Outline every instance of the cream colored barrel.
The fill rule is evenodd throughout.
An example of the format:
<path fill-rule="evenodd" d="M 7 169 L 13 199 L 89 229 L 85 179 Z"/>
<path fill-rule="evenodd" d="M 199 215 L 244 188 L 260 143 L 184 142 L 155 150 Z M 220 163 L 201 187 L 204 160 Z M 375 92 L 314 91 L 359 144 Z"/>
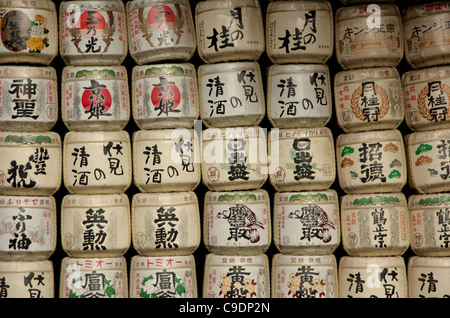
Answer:
<path fill-rule="evenodd" d="M 271 276 L 271 298 L 338 298 L 338 278 L 336 257 L 332 254 L 326 255 L 308 255 L 296 256 L 280 254 L 275 254 L 272 259 Z"/>
<path fill-rule="evenodd" d="M 338 196 L 335 190 L 330 189 L 328 190 L 313 192 L 275 192 L 273 202 L 273 237 L 275 246 L 282 254 L 289 255 L 316 255 L 329 254 L 333 253 L 340 244 L 341 240 L 341 234 L 339 216 L 339 201 Z"/>
<path fill-rule="evenodd" d="M 335 75 L 334 82 L 334 94 L 335 108 L 338 125 L 347 133 L 365 131 L 391 129 L 396 129 L 403 122 L 405 109 L 405 99 L 403 94 L 400 76 L 396 68 L 392 67 L 376 67 L 351 70 L 339 72 Z"/>
<path fill-rule="evenodd" d="M 448 298 L 450 291 L 450 282 L 449 278 L 450 274 L 450 258 L 446 257 L 425 257 L 413 256 L 408 259 L 407 267 L 408 269 L 408 275 L 409 297 L 412 298 Z"/>
<path fill-rule="evenodd" d="M 47 131 L 53 128 L 58 119 L 59 108 L 58 105 L 58 85 L 56 71 L 53 67 L 15 66 L 0 66 L 0 90 L 1 94 L 0 103 L 0 124 L 3 131 Z"/>
<path fill-rule="evenodd" d="M 50 258 L 56 249 L 57 239 L 57 217 L 56 202 L 54 196 L 0 196 L 0 213 L 1 217 L 0 242 L 0 261 L 37 261 L 46 260 Z"/>
<path fill-rule="evenodd" d="M 450 196 L 446 193 L 433 193 L 435 194 L 411 195 L 408 199 L 408 208 L 410 212 L 411 242 L 411 248 L 417 256 L 436 257 L 450 257 L 450 231 L 448 225 L 447 217 L 450 206 Z"/>
<path fill-rule="evenodd" d="M 402 83 L 405 99 L 406 97 L 405 117 L 405 121 L 409 128 L 414 131 L 425 131 L 441 129 L 445 129 L 450 127 L 448 117 L 450 117 L 450 66 L 441 65 L 443 66 L 430 67 L 417 70 L 413 70 L 406 72 L 402 75 Z"/>
<path fill-rule="evenodd" d="M 403 193 L 380 193 L 376 194 L 345 195 L 341 199 L 341 217 L 342 239 L 343 247 L 349 256 L 402 256 L 410 246 L 410 237 L 409 214 L 406 198 Z"/>
<path fill-rule="evenodd" d="M 329 68 L 326 64 L 277 64 L 267 67 L 267 116 L 272 125 L 279 128 L 300 128 L 321 127 L 326 125 L 330 120 L 332 113 L 332 92 Z M 292 3 L 290 2 L 273 2 L 276 3 Z"/>
<path fill-rule="evenodd" d="M 197 48 L 200 58 L 207 63 L 215 63 L 231 61 L 244 60 L 257 61 L 265 49 L 265 42 L 264 27 L 261 7 L 258 0 L 209 0 L 198 2 L 195 8 L 195 14 L 197 41 Z"/>
<path fill-rule="evenodd" d="M 264 129 L 257 126 L 249 126 L 245 127 L 211 128 L 202 131 L 202 181 L 211 191 L 224 191 L 257 189 L 263 186 L 268 177 L 267 174 L 268 170 L 267 141 Z"/>
<path fill-rule="evenodd" d="M 128 54 L 127 25 L 124 2 L 118 0 L 98 1 L 62 1 L 59 8 L 60 54 L 66 65 L 91 65 L 95 66 L 104 65 L 120 65 Z"/>
<path fill-rule="evenodd" d="M 129 51 L 131 56 L 137 64 L 141 65 L 161 62 L 164 61 L 186 61 L 190 60 L 196 49 L 196 37 L 190 2 L 187 0 L 171 0 L 167 1 L 155 0 L 147 0 L 143 1 L 133 0 L 126 3 L 128 19 Z"/>
<path fill-rule="evenodd" d="M 268 256 L 264 254 L 243 257 L 239 256 L 227 256 L 212 254 L 207 254 L 205 259 L 203 285 L 203 298 L 266 298 L 270 297 L 270 274 Z"/>
<path fill-rule="evenodd" d="M 350 69 L 383 66 L 396 67 L 402 59 L 404 54 L 402 24 L 402 18 L 398 7 L 394 4 L 372 4 L 362 4 L 338 8 L 335 14 L 335 39 L 336 55 L 338 63 L 345 69 Z"/>
<path fill-rule="evenodd" d="M 41 261 L 0 261 L 0 276 L 2 279 L 2 298 L 55 298 L 55 284 L 53 263 L 48 260 L 43 260 Z"/>
<path fill-rule="evenodd" d="M 186 192 L 175 192 L 139 193 L 133 195 L 131 216 L 132 220 L 132 238 L 133 246 L 139 255 L 155 257 L 160 256 L 183 256 L 193 254 L 200 245 L 201 235 L 199 204 L 196 194 L 191 191 Z"/>
<path fill-rule="evenodd" d="M 75 195 L 67 195 L 63 197 L 61 205 L 61 241 L 63 249 L 69 257 L 119 257 L 124 255 L 131 245 L 131 233 L 130 210 L 129 198 L 126 194 L 119 194 Z"/>
<path fill-rule="evenodd" d="M 334 151 L 334 142 L 331 130 L 327 127 L 317 127 L 315 128 L 305 128 L 277 129 L 269 131 L 269 145 L 270 171 L 269 178 L 270 182 L 276 191 L 298 191 L 325 190 L 329 188 L 335 180 L 336 174 L 336 167 Z"/>
<path fill-rule="evenodd" d="M 128 123 L 130 116 L 130 109 L 129 92 L 127 71 L 124 66 L 79 66 L 75 67 L 69 66 L 63 69 L 62 77 L 61 100 L 61 110 L 62 119 L 67 128 L 72 131 L 94 131 L 99 130 L 104 131 L 124 129 Z"/>
<path fill-rule="evenodd" d="M 64 257 L 61 262 L 59 298 L 101 298 L 105 299 L 112 298 L 128 298 L 128 284 L 127 263 L 125 257 L 105 258 L 76 258 Z"/>
<path fill-rule="evenodd" d="M 131 144 L 128 132 L 120 130 L 118 131 L 98 131 L 68 132 L 65 136 L 64 140 L 63 159 L 63 170 L 64 184 L 67 190 L 72 194 L 104 194 L 125 192 L 131 184 L 132 180 L 132 165 Z"/>
<path fill-rule="evenodd" d="M 130 274 L 130 290 L 129 294 L 130 298 L 197 298 L 198 293 L 197 288 L 195 260 L 194 255 L 188 255 L 184 256 L 165 256 L 157 257 L 135 256 L 131 257 Z"/>
<path fill-rule="evenodd" d="M 62 176 L 61 170 L 62 162 L 62 147 L 61 138 L 59 134 L 50 131 L 44 132 L 13 132 L 1 131 L 0 136 L 0 194 L 7 195 L 23 195 L 42 196 L 52 195 L 60 188 Z"/>
<path fill-rule="evenodd" d="M 0 6 L 2 13 L 2 27 L 0 49 L 0 64 L 21 64 L 28 63 L 33 64 L 50 65 L 54 59 L 58 54 L 58 23 L 56 6 L 53 1 L 41 0 L 33 1 L 3 1 Z"/>
<path fill-rule="evenodd" d="M 269 195 L 264 189 L 252 190 L 254 191 L 207 192 L 204 199 L 203 224 L 203 241 L 207 249 L 212 253 L 220 255 L 253 255 L 265 253 L 271 244 L 272 234 L 272 226 L 270 208 L 270 200 Z"/>
<path fill-rule="evenodd" d="M 135 122 L 140 129 L 147 129 L 151 130 L 155 129 L 174 128 L 192 128 L 199 115 L 199 104 L 197 78 L 195 66 L 190 63 L 179 63 L 177 64 L 157 64 L 137 66 L 133 68 L 132 75 L 132 99 L 133 117 Z"/>
<path fill-rule="evenodd" d="M 408 290 L 407 271 L 403 257 L 399 256 L 371 257 L 358 257 L 344 256 L 340 258 L 338 266 L 339 284 L 339 297 L 344 298 L 408 298 Z"/>
<path fill-rule="evenodd" d="M 236 62 L 209 64 L 200 65 L 198 69 L 199 98 L 200 104 L 200 114 L 204 124 L 208 127 L 214 127 L 221 128 L 241 126 L 254 126 L 259 124 L 262 120 L 265 114 L 265 97 L 260 66 L 257 62 L 252 62 Z"/>
<path fill-rule="evenodd" d="M 437 130 L 420 132 L 409 134 L 404 137 L 405 142 L 405 146 L 408 162 L 408 179 L 410 187 L 420 194 L 444 192 L 448 192 L 450 188 L 450 166 L 447 159 L 448 154 L 447 147 L 448 139 L 450 135 L 450 129 Z"/>
<path fill-rule="evenodd" d="M 133 181 L 137 188 L 142 192 L 152 192 L 193 191 L 200 182 L 201 175 L 199 149 L 200 145 L 194 130 L 185 128 L 175 129 L 145 130 L 135 131 L 133 135 Z"/>
<path fill-rule="evenodd" d="M 332 55 L 334 50 L 334 42 L 333 13 L 331 5 L 329 1 L 322 0 L 313 2 L 299 0 L 301 1 L 273 1 L 268 4 L 265 15 L 266 52 L 269 59 L 274 63 L 315 63 L 322 64 L 327 62 Z M 301 36 L 297 37 L 300 32 Z"/>
<path fill-rule="evenodd" d="M 447 1 L 439 2 L 434 2 L 411 5 L 405 8 L 402 13 L 403 21 L 403 33 L 406 61 L 414 68 L 422 68 L 431 66 L 448 64 L 450 60 L 450 31 L 447 26 L 447 22 L 450 16 L 450 8 Z"/>
<path fill-rule="evenodd" d="M 387 192 L 401 192 L 407 181 L 407 165 L 402 134 L 397 130 L 382 130 L 380 131 L 360 132 L 356 133 L 342 134 L 337 137 L 336 144 L 336 150 L 338 178 L 341 189 L 348 194 L 353 194 Z"/>

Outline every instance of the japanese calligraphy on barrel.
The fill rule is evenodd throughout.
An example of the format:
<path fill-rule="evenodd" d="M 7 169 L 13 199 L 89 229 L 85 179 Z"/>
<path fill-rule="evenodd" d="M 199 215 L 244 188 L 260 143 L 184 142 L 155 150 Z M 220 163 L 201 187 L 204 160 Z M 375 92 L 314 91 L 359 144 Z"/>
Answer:
<path fill-rule="evenodd" d="M 335 190 L 330 189 L 316 192 L 311 191 L 293 192 L 276 192 L 274 196 L 273 225 L 273 233 L 274 243 L 276 247 L 282 254 L 289 255 L 320 255 L 333 253 L 339 245 L 341 241 L 341 234 L 339 216 L 339 200 Z"/>
<path fill-rule="evenodd" d="M 201 233 L 199 206 L 198 200 L 196 194 L 191 191 L 186 192 L 170 192 L 138 193 L 133 195 L 131 216 L 132 220 L 132 238 L 133 246 L 139 255 L 146 256 L 166 256 L 189 255 L 195 252 L 200 245 Z"/>
<path fill-rule="evenodd" d="M 401 193 L 387 193 L 346 195 L 341 198 L 341 217 L 342 239 L 343 247 L 349 256 L 401 256 L 410 247 L 410 236 L 409 215 L 405 194 Z"/>
<path fill-rule="evenodd" d="M 378 67 L 344 71 L 336 74 L 334 80 L 334 96 L 337 121 L 338 125 L 347 133 L 363 131 L 391 129 L 396 129 L 403 122 L 405 109 L 405 99 L 403 94 L 400 76 L 396 68 L 392 67 Z"/>
<path fill-rule="evenodd" d="M 203 217 L 203 241 L 208 250 L 212 253 L 223 255 L 254 255 L 266 252 L 271 243 L 272 231 L 269 194 L 264 189 L 257 189 L 259 190 L 247 191 L 214 192 L 208 191 L 205 195 Z"/>
<path fill-rule="evenodd" d="M 336 144 L 336 150 L 338 178 L 341 189 L 348 194 L 400 192 L 407 182 L 407 164 L 403 139 L 400 131 L 395 129 L 391 130 L 385 130 L 342 134 L 337 137 Z"/>

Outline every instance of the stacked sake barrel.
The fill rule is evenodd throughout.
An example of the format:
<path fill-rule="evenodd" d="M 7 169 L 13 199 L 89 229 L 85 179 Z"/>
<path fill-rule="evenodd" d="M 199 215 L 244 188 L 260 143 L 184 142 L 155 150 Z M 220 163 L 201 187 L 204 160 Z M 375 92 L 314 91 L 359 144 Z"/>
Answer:
<path fill-rule="evenodd" d="M 135 193 L 132 198 L 132 241 L 135 251 L 139 254 L 132 257 L 130 268 L 130 298 L 197 298 L 196 263 L 193 254 L 199 246 L 201 237 L 199 203 L 195 190 L 201 179 L 198 137 L 193 127 L 198 115 L 197 79 L 195 67 L 189 62 L 196 49 L 195 33 L 190 5 L 187 0 L 176 0 L 162 3 L 150 0 L 128 1 L 127 6 L 130 54 L 138 65 L 133 68 L 131 89 L 133 117 L 138 129 L 133 134 L 133 181 L 140 193 Z"/>
<path fill-rule="evenodd" d="M 0 70 L 0 172 L 0 266 L 1 298 L 53 298 L 55 294 L 54 266 L 50 258 L 56 249 L 57 231 L 57 207 L 54 195 L 61 185 L 61 156 L 62 148 L 60 135 L 52 131 L 58 117 L 58 106 L 57 81 L 55 69 L 49 66 L 58 53 L 58 30 L 55 5 L 50 1 L 39 0 L 32 3 L 22 2 L 5 2 L 1 4 L 2 18 L 2 40 L 0 44 L 1 63 Z"/>
<path fill-rule="evenodd" d="M 270 276 L 268 258 L 265 253 L 271 244 L 271 225 L 270 200 L 268 192 L 262 188 L 267 179 L 267 140 L 264 130 L 259 126 L 265 114 L 265 98 L 261 71 L 258 60 L 264 51 L 264 33 L 262 11 L 258 0 L 210 0 L 198 2 L 195 9 L 197 39 L 199 56 L 205 63 L 198 67 L 198 81 L 201 118 L 206 127 L 202 132 L 202 181 L 209 191 L 205 193 L 203 211 L 203 241 L 206 248 L 210 253 L 205 256 L 202 298 L 270 297 Z"/>
<path fill-rule="evenodd" d="M 399 8 L 393 4 L 361 4 L 338 8 L 335 14 L 335 37 L 336 57 L 343 70 L 335 75 L 335 105 L 337 122 L 344 132 L 336 138 L 336 160 L 340 187 L 346 193 L 341 198 L 341 224 L 342 244 L 347 256 L 341 256 L 339 263 L 339 293 L 341 298 L 352 297 L 367 298 L 371 297 L 388 298 L 408 298 L 406 268 L 403 255 L 409 247 L 410 241 L 407 202 L 402 190 L 407 180 L 407 165 L 402 134 L 397 129 L 404 119 L 404 99 L 402 94 L 400 77 L 396 67 L 404 56 L 401 14 Z"/>
<path fill-rule="evenodd" d="M 403 27 L 405 46 L 405 58 L 411 69 L 403 74 L 402 81 L 407 106 L 405 115 L 406 123 L 412 131 L 404 137 L 408 161 L 409 185 L 416 192 L 409 197 L 411 233 L 411 248 L 416 256 L 411 256 L 408 261 L 408 277 L 410 298 L 447 297 L 449 293 L 450 255 L 448 240 L 448 213 L 450 185 L 448 181 L 449 172 L 447 143 L 450 139 L 450 127 L 448 123 L 448 112 L 450 105 L 450 44 L 450 32 L 445 22 L 450 16 L 449 0 L 444 2 L 412 5 L 403 10 Z"/>
<path fill-rule="evenodd" d="M 63 149 L 63 172 L 64 186 L 68 192 L 61 200 L 61 245 L 67 255 L 61 262 L 60 289 L 59 298 L 128 298 L 128 283 L 127 262 L 124 255 L 131 245 L 130 203 L 126 192 L 132 181 L 132 168 L 131 145 L 129 133 L 124 130 L 129 120 L 130 113 L 127 69 L 121 65 L 127 55 L 128 48 L 125 7 L 121 1 L 65 1 L 60 4 L 59 16 L 60 36 L 60 55 L 65 64 L 61 76 L 61 117 L 68 131 L 64 136 Z"/>
<path fill-rule="evenodd" d="M 336 175 L 333 134 L 327 126 L 332 114 L 332 89 L 329 69 L 326 63 L 333 54 L 333 13 L 331 5 L 328 1 L 274 1 L 269 3 L 266 13 L 266 44 L 267 56 L 274 64 L 269 67 L 267 73 L 267 115 L 274 128 L 270 131 L 269 146 L 269 153 L 271 161 L 270 182 L 275 190 L 273 202 L 273 223 L 274 243 L 279 253 L 272 257 L 272 298 L 338 298 L 338 283 L 336 258 L 333 253 L 340 244 L 340 231 L 338 197 L 337 192 L 331 188 Z"/>

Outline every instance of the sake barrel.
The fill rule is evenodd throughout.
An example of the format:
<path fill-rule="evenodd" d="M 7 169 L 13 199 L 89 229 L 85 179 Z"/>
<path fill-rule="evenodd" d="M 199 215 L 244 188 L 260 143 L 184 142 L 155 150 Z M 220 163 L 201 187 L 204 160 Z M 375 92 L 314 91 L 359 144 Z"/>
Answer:
<path fill-rule="evenodd" d="M 130 298 L 197 298 L 198 294 L 196 276 L 195 259 L 193 255 L 188 255 L 184 256 L 165 256 L 157 257 L 135 256 L 131 257 L 130 274 Z"/>
<path fill-rule="evenodd" d="M 251 191 L 239 191 L 221 192 L 209 191 L 205 194 L 203 216 L 203 240 L 206 247 L 211 253 L 222 255 L 253 255 L 265 253 L 271 244 L 272 232 L 272 224 L 271 219 L 269 194 L 263 188 Z"/>
<path fill-rule="evenodd" d="M 450 196 L 446 193 L 434 193 L 432 194 L 418 194 L 409 196 L 408 201 L 408 208 L 410 212 L 411 242 L 411 248 L 417 256 L 430 257 L 446 257 L 450 256 L 450 240 L 448 236 L 448 228 L 447 215 L 450 204 Z"/>
<path fill-rule="evenodd" d="M 139 255 L 155 257 L 160 256 L 183 256 L 193 254 L 200 245 L 201 233 L 199 206 L 197 195 L 191 191 L 185 192 L 170 192 L 138 193 L 133 195 L 132 202 L 132 238 L 133 246 Z"/>
<path fill-rule="evenodd" d="M 332 114 L 332 91 L 329 68 L 326 64 L 276 64 L 267 67 L 267 116 L 273 127 L 282 128 L 309 128 L 326 126 L 330 119 Z"/>
<path fill-rule="evenodd" d="M 2 13 L 0 53 L 0 64 L 21 64 L 25 63 L 45 65 L 50 65 L 54 59 L 58 54 L 58 23 L 56 5 L 51 1 L 39 0 L 33 1 L 3 1 L 0 6 Z"/>
<path fill-rule="evenodd" d="M 192 15 L 190 2 L 187 0 L 171 0 L 167 1 L 155 0 L 148 0 L 142 1 L 135 0 L 127 2 L 128 27 L 129 39 L 129 51 L 131 56 L 137 64 L 142 65 L 162 62 L 163 61 L 186 61 L 190 60 L 196 49 L 196 41 L 195 28 Z"/>
<path fill-rule="evenodd" d="M 49 259 L 56 249 L 57 235 L 57 218 L 56 201 L 53 196 L 6 196 L 0 196 L 0 211 L 2 228 L 0 231 L 0 260 L 5 261 L 40 261 Z"/>
<path fill-rule="evenodd" d="M 40 261 L 0 261 L 0 276 L 2 279 L 2 298 L 55 298 L 55 289 L 54 270 L 52 261 L 48 260 L 42 260 Z"/>
<path fill-rule="evenodd" d="M 274 63 L 315 63 L 322 64 L 327 62 L 334 52 L 334 43 L 333 12 L 330 2 L 323 0 L 313 2 L 309 1 L 271 1 L 267 6 L 265 18 L 266 52 L 270 60 Z"/>
<path fill-rule="evenodd" d="M 341 198 L 341 217 L 342 239 L 343 247 L 349 256 L 402 256 L 410 246 L 410 237 L 409 214 L 405 194 L 401 193 L 387 193 L 346 195 Z"/>
<path fill-rule="evenodd" d="M 118 193 L 114 194 L 88 194 L 82 195 L 70 194 L 63 197 L 61 205 L 61 241 L 63 249 L 69 257 L 119 257 L 124 255 L 131 245 L 131 235 L 130 206 L 128 196 L 123 193 Z"/>
<path fill-rule="evenodd" d="M 398 7 L 394 4 L 369 4 L 362 4 L 338 8 L 335 14 L 335 37 L 336 57 L 339 64 L 345 69 L 350 69 L 380 66 L 385 66 L 396 67 L 402 59 L 404 54 L 402 26 L 402 18 Z"/>
<path fill-rule="evenodd" d="M 17 66 L 10 65 L 6 66 L 0 66 L 0 90 L 2 98 L 0 100 L 0 124 L 1 130 L 8 131 L 48 131 L 52 129 L 57 122 L 59 113 L 58 100 L 58 85 L 56 71 L 53 67 L 35 66 Z"/>
<path fill-rule="evenodd" d="M 20 195 L 45 196 L 52 195 L 60 188 L 62 176 L 62 144 L 60 135 L 52 131 L 32 132 L 14 132 L 2 131 L 0 134 L 0 164 L 0 194 L 11 195 Z"/>
<path fill-rule="evenodd" d="M 392 67 L 378 67 L 374 68 L 367 68 L 343 71 L 336 74 L 334 84 L 334 93 L 335 107 L 338 125 L 347 133 L 363 131 L 395 129 L 403 122 L 405 110 L 405 99 L 403 94 L 400 76 L 396 68 Z"/>
<path fill-rule="evenodd" d="M 72 194 L 102 194 L 124 192 L 128 189 L 132 181 L 132 163 L 131 144 L 129 135 L 127 131 L 119 130 L 117 131 L 74 131 L 66 133 L 64 140 L 63 159 L 63 170 L 64 184 L 67 190 Z"/>
<path fill-rule="evenodd" d="M 317 127 L 315 128 L 296 128 L 271 130 L 269 134 L 269 156 L 271 161 L 269 179 L 273 187 L 278 191 L 298 191 L 325 190 L 329 188 L 335 180 L 336 174 L 336 167 L 334 151 L 334 141 L 331 130 L 327 127 Z"/>
<path fill-rule="evenodd" d="M 448 64 L 450 57 L 450 32 L 446 26 L 446 22 L 450 16 L 450 9 L 448 1 L 443 1 L 439 2 L 428 2 L 420 4 L 410 5 L 403 10 L 403 31 L 405 58 L 409 65 L 415 68 L 421 68 Z"/>
<path fill-rule="evenodd" d="M 330 254 L 334 252 L 341 242 L 341 233 L 339 217 L 339 201 L 338 196 L 335 190 L 329 189 L 322 191 L 278 192 L 274 193 L 273 206 L 273 231 L 274 243 L 279 252 L 285 255 L 315 255 Z"/>
<path fill-rule="evenodd" d="M 207 63 L 213 63 L 244 60 L 257 61 L 265 49 L 265 42 L 264 27 L 261 7 L 258 0 L 209 0 L 198 2 L 195 8 L 195 14 L 197 41 L 197 48 L 200 58 Z"/>
<path fill-rule="evenodd" d="M 268 258 L 266 254 L 253 255 L 247 256 L 228 256 L 212 254 L 207 254 L 205 258 L 203 286 L 203 298 L 266 298 L 270 297 L 270 274 Z"/>
<path fill-rule="evenodd" d="M 338 279 L 336 258 L 333 254 L 325 255 L 294 255 L 275 254 L 272 259 L 271 282 L 271 298 L 338 298 Z"/>
<path fill-rule="evenodd" d="M 147 130 L 135 131 L 133 135 L 133 181 L 137 188 L 142 192 L 193 191 L 200 182 L 201 174 L 200 168 L 199 143 L 196 133 L 193 129 L 179 128 L 171 129 Z"/>
<path fill-rule="evenodd" d="M 348 194 L 372 193 L 385 192 L 400 192 L 407 181 L 407 165 L 405 153 L 405 148 L 402 135 L 397 129 L 392 130 L 385 130 L 344 134 L 338 136 L 336 142 L 336 151 L 338 178 L 341 188 Z"/>
<path fill-rule="evenodd" d="M 408 298 L 408 286 L 406 265 L 403 257 L 399 256 L 369 257 L 362 257 L 342 256 L 338 265 L 339 297 L 344 298 Z"/>
<path fill-rule="evenodd" d="M 131 114 L 130 107 L 127 69 L 123 66 L 106 66 L 102 67 L 94 66 L 68 66 L 63 69 L 62 78 L 61 111 L 62 119 L 66 127 L 71 131 L 96 131 L 123 130 L 128 123 Z"/>
<path fill-rule="evenodd" d="M 59 11 L 60 33 L 60 56 L 67 65 L 91 65 L 95 66 L 104 65 L 121 65 L 128 53 L 127 25 L 124 2 L 118 0 L 106 1 L 97 0 L 88 2 L 87 1 L 61 1 Z"/>
<path fill-rule="evenodd" d="M 127 263 L 125 257 L 101 258 L 76 258 L 64 257 L 61 262 L 61 267 L 59 293 L 59 298 L 100 298 L 104 299 L 113 298 L 128 298 L 128 284 Z"/>

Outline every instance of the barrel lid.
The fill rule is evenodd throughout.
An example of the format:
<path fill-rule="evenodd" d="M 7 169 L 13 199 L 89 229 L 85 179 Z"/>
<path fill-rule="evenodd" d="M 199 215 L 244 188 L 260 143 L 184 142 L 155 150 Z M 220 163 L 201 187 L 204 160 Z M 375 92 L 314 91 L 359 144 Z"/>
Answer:
<path fill-rule="evenodd" d="M 207 11 L 216 10 L 220 10 L 232 8 L 243 7 L 254 7 L 260 9 L 260 4 L 258 0 L 210 0 L 206 1 L 200 1 L 196 6 L 196 14 L 202 13 Z"/>
<path fill-rule="evenodd" d="M 63 208 L 76 208 L 88 206 L 97 206 L 101 207 L 110 206 L 129 206 L 129 201 L 128 196 L 122 193 L 117 193 L 113 194 L 71 194 L 64 196 L 61 204 Z"/>
<path fill-rule="evenodd" d="M 448 129 L 443 129 L 427 131 L 419 132 L 415 132 L 408 134 L 404 137 L 405 142 L 405 146 L 409 146 L 420 143 L 424 143 L 434 141 L 440 140 L 442 138 L 447 138 L 450 134 L 450 128 Z M 426 150 L 428 149 L 424 149 L 422 150 Z"/>
<path fill-rule="evenodd" d="M 397 139 L 401 141 L 404 140 L 400 131 L 396 129 L 391 130 L 387 130 L 373 131 L 350 133 L 346 134 L 342 134 L 337 137 L 336 144 L 338 147 L 342 145 L 353 143 L 370 142 L 383 141 L 387 141 L 393 139 Z"/>
<path fill-rule="evenodd" d="M 374 68 L 368 68 L 358 69 L 343 71 L 336 73 L 334 78 L 336 87 L 344 84 L 355 83 L 368 80 L 381 80 L 393 78 L 400 79 L 399 71 L 394 67 L 376 67 Z"/>
<path fill-rule="evenodd" d="M 425 17 L 430 15 L 437 14 L 441 14 L 446 13 L 450 11 L 450 3 L 447 1 L 441 1 L 439 2 L 427 3 L 412 5 L 414 6 L 409 6 L 404 9 L 402 13 L 403 19 L 406 22 L 412 19 Z"/>
<path fill-rule="evenodd" d="M 290 74 L 295 73 L 295 74 L 300 73 L 311 73 L 316 72 L 329 73 L 329 67 L 325 64 L 274 64 L 269 66 L 267 70 L 269 74 L 273 76 L 280 75 Z"/>
<path fill-rule="evenodd" d="M 123 130 L 119 130 L 115 131 L 70 131 L 65 134 L 64 143 L 90 142 L 102 142 L 109 141 L 113 140 L 130 141 L 130 138 L 128 132 Z"/>
<path fill-rule="evenodd" d="M 267 191 L 263 189 L 255 189 L 257 190 L 239 191 L 228 191 L 230 192 L 222 191 L 219 192 L 211 191 L 206 192 L 204 200 L 205 204 L 224 203 L 264 203 L 268 204 L 269 200 L 269 196 Z"/>
<path fill-rule="evenodd" d="M 171 205 L 198 204 L 198 199 L 196 193 L 192 191 L 186 191 L 182 192 L 169 192 L 147 193 L 140 193 L 134 194 L 132 200 L 132 204 L 133 208 L 136 207 L 161 206 L 162 205 Z"/>
<path fill-rule="evenodd" d="M 327 190 L 315 191 L 288 192 L 275 192 L 274 197 L 274 205 L 287 204 L 298 204 L 321 203 L 333 203 L 338 202 L 338 196 L 336 191 L 332 189 L 325 189 Z M 285 201 L 283 198 L 287 196 L 289 197 L 289 201 Z"/>
<path fill-rule="evenodd" d="M 15 144 L 25 146 L 46 145 L 46 147 L 61 147 L 61 138 L 59 134 L 55 132 L 50 131 L 34 132 L 16 132 L 0 131 L 0 138 L 1 144 Z"/>
<path fill-rule="evenodd" d="M 213 73 L 231 72 L 243 70 L 254 69 L 260 70 L 260 66 L 258 62 L 254 61 L 245 61 L 241 62 L 223 62 L 208 64 L 203 64 L 198 67 L 198 72 L 199 76 L 201 76 Z"/>
<path fill-rule="evenodd" d="M 331 5 L 329 1 L 321 0 L 316 1 L 272 1 L 268 4 L 267 11 L 269 13 L 281 12 L 288 11 L 307 11 L 311 10 L 320 11 L 328 11 L 332 14 L 332 9 Z"/>
<path fill-rule="evenodd" d="M 446 207 L 450 205 L 450 194 L 444 193 L 434 193 L 432 194 L 414 194 L 408 197 L 408 206 L 409 210 L 414 210 L 434 208 Z"/>
<path fill-rule="evenodd" d="M 0 261 L 0 273 L 11 273 L 32 272 L 53 272 L 53 265 L 52 261 L 48 260 L 41 261 Z"/>
<path fill-rule="evenodd" d="M 407 206 L 407 201 L 405 195 L 400 192 L 398 193 L 385 193 L 369 194 L 365 194 L 345 195 L 341 197 L 341 204 L 342 208 L 359 208 L 379 206 L 383 207 L 392 206 Z"/>
<path fill-rule="evenodd" d="M 440 267 L 448 269 L 450 266 L 450 257 L 431 257 L 417 256 L 413 256 L 408 259 L 408 268 L 413 267 L 422 267 L 433 268 Z"/>
<path fill-rule="evenodd" d="M 298 262 L 292 265 L 297 265 L 295 266 L 306 264 L 314 264 L 315 266 L 326 265 L 332 266 L 336 267 L 337 262 L 334 254 L 322 255 L 287 255 L 279 253 L 273 255 L 272 261 L 272 265 L 274 266 L 291 265 L 291 262 L 292 258 L 300 258 L 303 260 L 303 264 Z"/>
<path fill-rule="evenodd" d="M 337 23 L 341 22 L 348 19 L 359 18 L 365 19 L 376 11 L 373 11 L 379 8 L 380 14 L 381 12 L 381 17 L 392 16 L 398 16 L 399 20 L 399 23 L 401 23 L 401 18 L 399 8 L 394 4 L 366 4 L 368 5 L 362 4 L 351 6 L 346 7 L 342 7 L 336 10 L 335 17 Z"/>
<path fill-rule="evenodd" d="M 443 66 L 432 67 L 415 70 L 408 71 L 402 74 L 402 84 L 403 86 L 432 81 L 439 80 L 450 77 L 450 65 L 441 65 Z"/>
<path fill-rule="evenodd" d="M 348 256 L 342 256 L 339 261 L 339 269 L 348 268 L 368 268 L 368 266 L 376 264 L 381 267 L 405 267 L 405 262 L 403 256 L 377 256 L 373 257 L 369 256 L 362 257 Z"/>

